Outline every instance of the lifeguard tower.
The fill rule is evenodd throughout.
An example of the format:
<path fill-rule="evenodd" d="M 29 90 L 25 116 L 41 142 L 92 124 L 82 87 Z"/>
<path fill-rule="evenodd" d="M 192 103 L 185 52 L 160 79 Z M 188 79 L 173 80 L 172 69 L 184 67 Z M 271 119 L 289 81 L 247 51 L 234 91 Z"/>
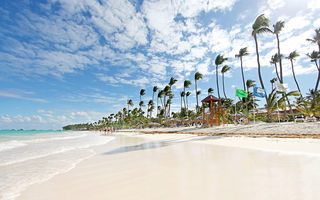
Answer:
<path fill-rule="evenodd" d="M 218 98 L 212 95 L 210 95 L 201 101 L 202 103 L 203 124 L 203 128 L 204 127 L 220 126 L 221 124 L 221 116 L 224 120 L 224 111 L 222 106 L 221 105 L 221 100 Z M 210 106 L 207 108 L 205 108 L 205 104 L 207 104 Z"/>

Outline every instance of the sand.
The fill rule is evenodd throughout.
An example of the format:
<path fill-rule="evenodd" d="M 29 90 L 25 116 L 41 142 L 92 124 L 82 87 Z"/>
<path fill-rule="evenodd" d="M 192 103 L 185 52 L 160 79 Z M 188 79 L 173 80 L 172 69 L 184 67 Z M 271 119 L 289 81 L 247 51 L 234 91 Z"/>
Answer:
<path fill-rule="evenodd" d="M 320 193 L 318 189 L 320 185 L 320 140 L 314 139 L 281 139 L 263 138 L 198 136 L 187 134 L 140 134 L 134 132 L 130 133 L 117 133 L 117 138 L 108 144 L 94 148 L 98 154 L 82 162 L 70 171 L 64 174 L 58 175 L 46 182 L 30 186 L 17 198 L 22 200 L 53 199 L 68 199 L 119 200 L 164 199 L 168 200 L 185 199 L 220 199 L 229 200 L 242 199 L 247 200 L 282 199 L 301 199 L 305 200 L 320 199 Z"/>
<path fill-rule="evenodd" d="M 120 131 L 127 132 L 152 133 L 185 133 L 206 136 L 218 136 L 231 137 L 238 136 L 255 137 L 284 138 L 315 138 L 320 139 L 320 122 L 298 123 L 291 122 L 281 123 L 270 123 L 258 122 L 254 124 L 252 123 L 248 125 L 238 125 L 230 124 L 226 125 L 207 128 L 195 127 L 185 127 L 163 128 L 157 128 L 135 129 L 131 129 L 122 130 Z"/>

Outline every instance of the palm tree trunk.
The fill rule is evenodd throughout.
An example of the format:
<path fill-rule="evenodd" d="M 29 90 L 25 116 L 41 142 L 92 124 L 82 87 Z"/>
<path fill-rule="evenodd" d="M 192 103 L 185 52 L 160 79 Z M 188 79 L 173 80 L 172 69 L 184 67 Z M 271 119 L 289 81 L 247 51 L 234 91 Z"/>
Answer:
<path fill-rule="evenodd" d="M 167 104 L 166 100 L 166 96 L 164 93 L 164 115 L 166 119 L 166 117 L 167 111 L 166 113 L 167 109 Z"/>
<path fill-rule="evenodd" d="M 218 65 L 216 65 L 216 80 L 218 95 L 219 100 L 220 98 L 219 87 L 218 74 Z"/>
<path fill-rule="evenodd" d="M 186 96 L 185 87 L 184 88 L 184 92 L 185 96 L 183 97 L 184 103 L 184 108 L 186 108 L 186 99 L 185 101 Z"/>
<path fill-rule="evenodd" d="M 169 119 L 170 117 L 171 103 L 170 105 L 169 103 L 168 114 Z"/>
<path fill-rule="evenodd" d="M 243 66 L 242 57 L 240 57 L 241 66 L 241 70 L 243 83 L 244 90 L 246 91 L 246 88 L 244 75 Z"/>
<path fill-rule="evenodd" d="M 280 80 L 279 80 L 282 85 L 283 81 L 283 76 L 282 63 L 280 51 L 280 43 L 278 34 L 276 34 L 277 42 L 278 49 L 279 63 L 280 67 L 279 65 L 280 71 Z"/>
<path fill-rule="evenodd" d="M 281 84 L 281 77 L 279 75 L 277 67 L 277 64 L 275 62 L 275 69 L 277 77 Z"/>
<path fill-rule="evenodd" d="M 187 117 L 188 115 L 188 100 L 186 95 L 186 105 Z"/>
<path fill-rule="evenodd" d="M 182 96 L 180 94 L 181 100 L 181 111 L 179 112 L 182 112 Z"/>
<path fill-rule="evenodd" d="M 224 73 L 222 73 L 223 87 L 223 91 L 225 98 L 226 99 L 227 99 L 225 91 L 224 80 Z"/>
<path fill-rule="evenodd" d="M 158 106 L 158 102 L 159 98 L 157 96 L 157 114 L 156 118 L 158 115 L 158 110 L 159 112 Z"/>
<path fill-rule="evenodd" d="M 196 107 L 196 114 L 198 111 L 198 100 L 197 87 L 197 81 L 195 78 L 195 86 L 196 100 L 196 104 L 197 102 Z"/>
<path fill-rule="evenodd" d="M 315 88 L 315 91 L 317 91 L 320 79 L 320 69 L 317 63 L 317 61 L 315 61 L 316 67 L 317 65 L 318 72 L 318 76 Z"/>
<path fill-rule="evenodd" d="M 256 50 L 257 59 L 258 67 L 258 73 L 259 79 L 262 89 L 264 89 L 265 88 L 263 82 L 261 74 L 261 68 L 259 56 L 258 44 L 257 37 L 258 36 L 254 35 Z M 267 105 L 268 105 L 268 98 L 266 94 L 265 97 Z"/>
<path fill-rule="evenodd" d="M 296 84 L 296 85 L 301 97 L 302 97 L 302 94 L 298 83 L 296 79 L 295 73 L 293 65 L 293 61 L 291 60 L 290 59 L 291 63 L 292 71 L 294 80 Z"/>

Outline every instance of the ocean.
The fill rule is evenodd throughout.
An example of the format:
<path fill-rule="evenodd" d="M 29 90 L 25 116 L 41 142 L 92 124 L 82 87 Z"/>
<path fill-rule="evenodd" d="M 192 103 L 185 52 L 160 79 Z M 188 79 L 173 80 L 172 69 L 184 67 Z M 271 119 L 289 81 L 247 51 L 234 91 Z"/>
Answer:
<path fill-rule="evenodd" d="M 60 173 L 64 173 L 72 169 L 80 162 L 96 154 L 95 153 L 92 147 L 97 145 L 101 145 L 111 141 L 113 137 L 100 136 L 100 134 L 95 132 L 58 131 L 27 131 L 5 130 L 0 130 L 0 200 L 13 200 L 28 186 L 37 183 L 45 181 Z"/>

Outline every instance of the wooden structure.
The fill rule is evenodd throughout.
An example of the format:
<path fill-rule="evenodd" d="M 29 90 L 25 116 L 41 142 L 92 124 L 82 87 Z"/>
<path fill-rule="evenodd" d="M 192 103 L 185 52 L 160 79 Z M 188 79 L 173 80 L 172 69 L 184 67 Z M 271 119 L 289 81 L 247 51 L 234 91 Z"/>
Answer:
<path fill-rule="evenodd" d="M 218 98 L 212 95 L 210 95 L 201 101 L 202 103 L 202 109 L 203 119 L 202 117 L 204 127 L 220 126 L 221 124 L 221 117 L 224 118 L 224 111 L 222 106 L 221 105 L 221 100 Z M 209 107 L 206 112 L 206 110 L 204 105 L 205 103 L 209 105 Z"/>

